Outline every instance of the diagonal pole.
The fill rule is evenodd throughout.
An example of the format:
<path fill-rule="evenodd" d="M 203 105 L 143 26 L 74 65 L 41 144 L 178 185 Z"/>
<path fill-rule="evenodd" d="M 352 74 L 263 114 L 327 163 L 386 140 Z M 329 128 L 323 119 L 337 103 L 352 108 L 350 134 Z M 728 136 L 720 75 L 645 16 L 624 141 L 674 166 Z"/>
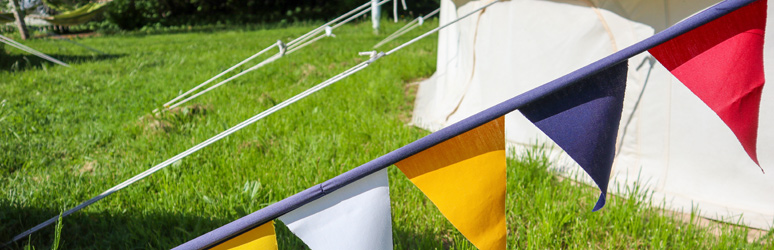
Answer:
<path fill-rule="evenodd" d="M 442 129 L 346 172 L 291 196 L 198 237 L 174 248 L 179 250 L 190 249 L 202 249 L 210 247 L 265 223 L 335 191 L 349 184 L 454 137 L 473 129 L 516 110 L 544 97 L 571 86 L 577 82 L 605 70 L 649 49 L 749 4 L 757 0 L 726 0 L 695 15 L 655 35 L 552 81 L 507 100 Z M 427 35 L 427 34 L 416 38 L 405 44 L 385 53 L 385 56 Z"/>

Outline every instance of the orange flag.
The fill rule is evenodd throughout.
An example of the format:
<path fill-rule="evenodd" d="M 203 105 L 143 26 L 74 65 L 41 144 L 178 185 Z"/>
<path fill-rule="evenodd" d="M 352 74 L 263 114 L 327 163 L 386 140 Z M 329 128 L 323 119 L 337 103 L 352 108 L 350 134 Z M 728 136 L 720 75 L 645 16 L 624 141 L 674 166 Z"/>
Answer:
<path fill-rule="evenodd" d="M 506 249 L 505 196 L 506 192 L 506 172 L 504 126 L 504 117 L 494 120 L 407 158 L 395 164 L 436 206 L 447 219 L 472 243 L 479 249 Z"/>
<path fill-rule="evenodd" d="M 278 248 L 273 221 L 271 221 L 260 226 L 250 230 L 215 246 L 209 249 L 216 250 L 246 250 L 250 249 L 267 250 L 277 250 Z"/>

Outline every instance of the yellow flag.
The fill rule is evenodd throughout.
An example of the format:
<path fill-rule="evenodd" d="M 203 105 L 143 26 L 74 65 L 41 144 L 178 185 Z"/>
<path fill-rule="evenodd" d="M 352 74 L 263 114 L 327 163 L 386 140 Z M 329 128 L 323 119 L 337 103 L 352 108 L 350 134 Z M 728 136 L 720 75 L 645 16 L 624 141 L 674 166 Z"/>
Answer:
<path fill-rule="evenodd" d="M 278 248 L 273 222 L 271 221 L 226 241 L 211 248 L 213 250 L 224 250 L 228 249 L 233 250 L 246 250 L 250 249 L 269 250 L 277 250 Z"/>
<path fill-rule="evenodd" d="M 506 249 L 505 199 L 506 189 L 506 172 L 504 126 L 504 117 L 499 118 L 423 151 L 395 164 L 436 206 L 445 217 L 470 241 L 479 249 Z"/>

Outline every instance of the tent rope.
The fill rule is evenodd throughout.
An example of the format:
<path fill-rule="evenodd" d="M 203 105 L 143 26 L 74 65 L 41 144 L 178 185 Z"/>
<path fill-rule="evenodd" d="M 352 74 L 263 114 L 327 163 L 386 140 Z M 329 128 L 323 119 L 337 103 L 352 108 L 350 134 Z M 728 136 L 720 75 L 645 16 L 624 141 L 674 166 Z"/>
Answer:
<path fill-rule="evenodd" d="M 321 35 L 317 37 L 316 37 L 313 39 L 306 41 L 306 42 L 291 48 L 290 49 L 288 52 L 289 53 L 295 52 L 296 51 L 319 40 L 323 39 L 321 38 L 329 37 L 325 35 Z"/>
<path fill-rule="evenodd" d="M 66 67 L 70 67 L 70 65 L 45 54 L 15 41 L 7 37 L 0 35 L 0 41 L 11 46 L 24 51 L 32 54 L 49 61 Z"/>
<path fill-rule="evenodd" d="M 321 39 L 334 29 L 355 19 L 367 13 L 371 9 L 370 2 L 358 7 L 328 22 L 285 44 L 284 48 L 287 52 L 280 53 L 283 55 L 289 54 L 313 42 Z M 192 97 L 187 98 L 182 101 L 175 103 L 177 101 L 184 98 L 197 90 L 250 61 L 277 46 L 281 45 L 279 41 L 272 45 L 224 71 L 215 76 L 167 102 L 163 105 L 166 111 L 194 98 Z M 230 81 L 237 77 L 249 72 L 257 69 L 265 65 L 278 59 L 273 56 L 242 72 L 234 76 L 215 85 L 219 86 Z M 322 32 L 327 33 L 317 37 L 310 42 L 306 43 L 313 36 Z M 378 6 L 383 4 L 391 0 L 384 0 L 376 5 Z M 215 88 L 209 88 L 202 92 L 207 92 Z M 331 27 L 333 23 L 338 23 Z M 279 50 L 283 51 L 283 47 Z M 195 95 L 200 96 L 201 94 Z M 352 15 L 354 13 L 358 14 Z"/>
<path fill-rule="evenodd" d="M 213 81 L 218 78 L 232 71 L 238 67 L 257 57 L 266 52 L 274 48 L 277 44 L 275 43 L 251 56 L 237 64 L 222 72 L 213 77 L 206 81 L 198 85 L 184 93 L 174 98 L 163 105 L 163 106 L 168 107 L 175 102 L 184 97 Z"/>
<path fill-rule="evenodd" d="M 5 245 L 8 245 L 21 239 L 25 238 L 31 234 L 56 222 L 61 217 L 65 217 L 94 203 L 160 170 L 216 142 L 282 109 L 306 97 L 343 79 L 359 71 L 364 69 L 377 60 L 391 54 L 432 34 L 493 4 L 499 1 L 496 0 L 469 13 L 445 25 L 438 27 L 403 44 L 385 53 L 376 51 L 364 52 L 358 53 L 361 55 L 369 55 L 369 59 L 354 66 L 347 70 L 312 87 L 256 115 L 238 124 L 163 162 L 137 175 L 70 209 L 65 211 L 58 215 L 18 235 L 14 236 L 12 240 Z"/>
<path fill-rule="evenodd" d="M 433 16 L 440 12 L 440 8 L 439 8 L 429 13 L 425 16 L 420 16 L 410 22 L 392 34 L 376 44 L 373 48 L 377 48 L 395 39 L 416 28 L 423 25 L 425 19 Z"/>
<path fill-rule="evenodd" d="M 239 77 L 252 71 L 262 67 L 282 57 L 284 52 L 281 51 L 276 54 L 252 67 L 245 70 L 218 83 L 213 85 L 182 100 L 167 107 L 166 110 L 169 110 L 177 107 L 210 91 L 231 81 Z"/>
<path fill-rule="evenodd" d="M 287 48 L 288 46 L 280 40 L 277 40 L 276 44 L 279 50 L 279 54 L 281 55 L 285 55 L 287 50 Z"/>
<path fill-rule="evenodd" d="M 459 21 L 468 17 L 500 1 L 501 0 L 495 0 L 470 12 L 446 24 L 440 26 L 421 35 L 416 37 L 409 41 L 400 45 L 385 53 L 385 56 L 392 54 L 407 46 L 408 46 L 418 41 L 439 31 L 440 30 L 458 22 Z"/>
<path fill-rule="evenodd" d="M 65 217 L 94 203 L 156 172 L 182 159 L 239 130 L 293 103 L 354 73 L 363 69 L 376 59 L 372 58 L 357 65 L 305 91 L 277 105 L 270 108 L 247 120 L 242 122 L 195 146 L 135 176 L 74 207 L 62 213 L 60 217 Z M 57 221 L 60 215 L 58 215 L 14 237 L 9 244 L 24 238 L 33 233 Z"/>
<path fill-rule="evenodd" d="M 293 48 L 302 46 L 306 46 L 305 42 L 312 38 L 313 36 L 321 33 L 322 29 L 318 29 L 316 32 L 312 32 L 308 33 L 309 35 L 301 39 L 297 39 L 287 44 Z M 346 19 L 330 27 L 331 31 L 353 20 L 366 14 L 371 11 L 371 8 L 367 8 L 354 15 L 353 15 Z M 384 0 L 376 4 L 380 6 L 390 1 L 391 0 Z M 332 22 L 327 24 L 323 29 L 334 23 Z M 318 40 L 322 37 L 321 36 L 314 38 Z"/>
<path fill-rule="evenodd" d="M 307 37 L 317 34 L 326 27 L 331 25 L 361 10 L 370 6 L 370 2 L 362 5 L 326 23 L 301 36 L 287 43 L 290 45 L 292 45 L 300 42 L 298 41 L 304 39 Z"/>

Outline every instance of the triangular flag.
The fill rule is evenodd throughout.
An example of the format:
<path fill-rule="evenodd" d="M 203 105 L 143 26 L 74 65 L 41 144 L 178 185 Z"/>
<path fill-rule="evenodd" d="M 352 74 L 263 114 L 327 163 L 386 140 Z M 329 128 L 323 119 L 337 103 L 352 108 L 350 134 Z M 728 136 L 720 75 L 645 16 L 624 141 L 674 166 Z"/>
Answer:
<path fill-rule="evenodd" d="M 216 250 L 251 250 L 255 249 L 266 250 L 278 250 L 273 221 L 269 222 L 239 235 L 215 246 L 209 249 Z"/>
<path fill-rule="evenodd" d="M 318 250 L 323 249 L 392 249 L 392 232 L 390 203 L 387 172 L 386 168 L 350 184 L 279 217 L 295 235 L 296 235 L 312 249 Z"/>
<path fill-rule="evenodd" d="M 689 89 L 714 111 L 723 120 L 736 136 L 745 150 L 755 163 L 758 164 L 756 149 L 760 100 L 764 82 L 763 51 L 767 4 L 765 0 L 759 0 L 681 35 L 649 50 L 652 55 Z"/>
<path fill-rule="evenodd" d="M 539 99 L 519 109 L 523 114 L 558 145 L 588 173 L 601 190 L 601 194 L 592 211 L 598 210 L 604 206 L 606 200 L 607 188 L 615 152 L 615 144 L 622 111 L 627 72 L 627 62 L 625 61 L 586 78 L 570 86 Z"/>
<path fill-rule="evenodd" d="M 506 174 L 504 124 L 504 119 L 501 117 L 427 149 L 395 164 L 436 206 L 445 217 L 472 243 L 480 249 L 506 249 L 505 199 L 506 189 Z"/>

